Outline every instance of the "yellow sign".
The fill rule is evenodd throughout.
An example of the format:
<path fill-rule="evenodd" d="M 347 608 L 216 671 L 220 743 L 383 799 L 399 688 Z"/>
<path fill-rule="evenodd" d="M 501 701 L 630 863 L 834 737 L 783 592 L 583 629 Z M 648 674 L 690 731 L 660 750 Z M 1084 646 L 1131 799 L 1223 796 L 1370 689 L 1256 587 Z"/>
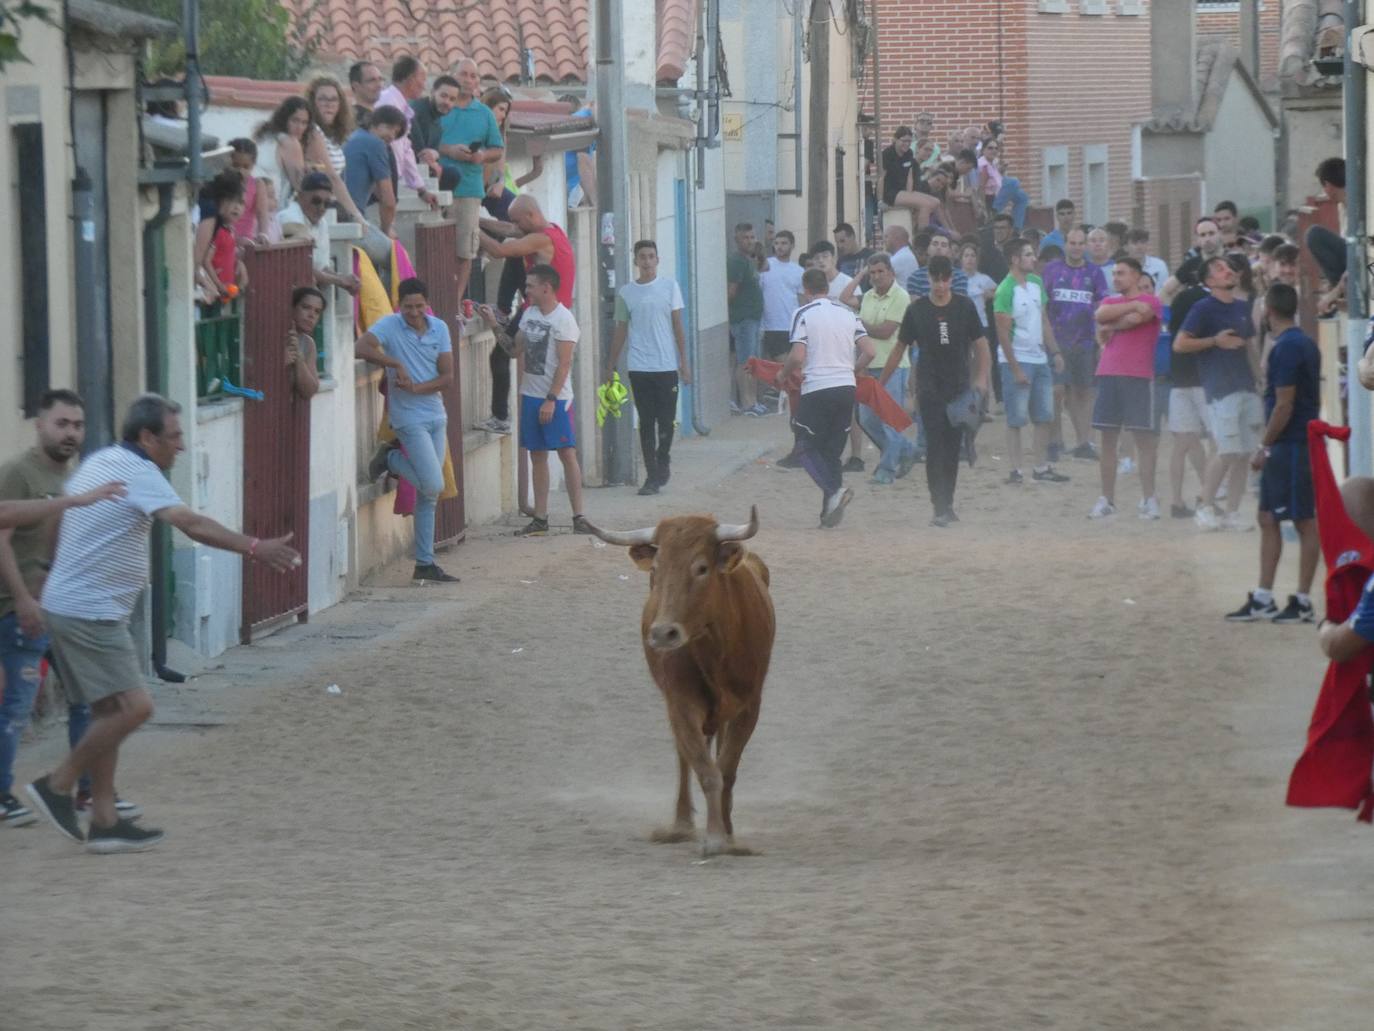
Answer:
<path fill-rule="evenodd" d="M 741 141 L 743 136 L 743 115 L 736 113 L 724 113 L 722 121 L 722 134 L 724 139 L 728 141 Z"/>

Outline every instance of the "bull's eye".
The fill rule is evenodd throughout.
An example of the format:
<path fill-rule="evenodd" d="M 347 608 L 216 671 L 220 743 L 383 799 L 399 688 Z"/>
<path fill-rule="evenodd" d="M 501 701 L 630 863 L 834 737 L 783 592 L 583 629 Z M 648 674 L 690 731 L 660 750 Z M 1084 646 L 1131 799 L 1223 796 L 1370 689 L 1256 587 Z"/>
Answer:
<path fill-rule="evenodd" d="M 709 571 L 709 564 L 703 560 L 699 560 L 693 567 L 693 573 L 698 577 L 705 577 Z"/>

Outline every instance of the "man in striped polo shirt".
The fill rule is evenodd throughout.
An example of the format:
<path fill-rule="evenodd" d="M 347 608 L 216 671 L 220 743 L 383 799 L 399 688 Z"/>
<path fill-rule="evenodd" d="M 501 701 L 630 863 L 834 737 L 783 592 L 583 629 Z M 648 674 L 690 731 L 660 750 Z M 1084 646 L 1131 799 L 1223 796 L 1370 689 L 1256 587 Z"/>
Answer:
<path fill-rule="evenodd" d="M 52 772 L 27 785 L 36 809 L 68 837 L 97 853 L 145 850 L 161 841 L 162 833 L 120 817 L 115 809 L 114 780 L 119 747 L 153 712 L 152 699 L 145 687 L 128 622 L 137 598 L 149 580 L 148 537 L 154 518 L 164 521 L 197 542 L 238 553 L 283 571 L 300 565 L 300 556 L 289 546 L 290 534 L 267 542 L 236 533 L 183 504 L 164 476 L 184 446 L 178 405 L 152 393 L 134 400 L 125 418 L 121 442 L 90 454 L 66 486 L 71 495 L 114 480 L 126 484 L 126 495 L 69 511 L 61 523 L 56 553 L 40 599 L 56 667 L 71 701 L 90 705 L 96 717 L 81 740 Z M 93 801 L 89 831 L 83 838 L 71 792 L 82 770 L 91 772 Z"/>

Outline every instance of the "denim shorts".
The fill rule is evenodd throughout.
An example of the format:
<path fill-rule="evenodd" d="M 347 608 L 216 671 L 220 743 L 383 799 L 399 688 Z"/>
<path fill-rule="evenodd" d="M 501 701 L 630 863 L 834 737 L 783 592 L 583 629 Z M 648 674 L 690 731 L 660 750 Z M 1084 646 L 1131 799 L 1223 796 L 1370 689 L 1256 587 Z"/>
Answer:
<path fill-rule="evenodd" d="M 1036 364 L 1020 363 L 1020 367 L 1030 381 L 1027 385 L 1017 384 L 1008 363 L 1002 362 L 1000 368 L 1004 405 L 1008 428 L 1020 428 L 1028 423 L 1043 424 L 1052 422 L 1054 409 L 1053 398 L 1053 372 L 1048 364 Z"/>
<path fill-rule="evenodd" d="M 761 357 L 761 321 L 757 319 L 749 319 L 730 323 L 730 332 L 734 341 L 737 365 L 743 366 L 752 358 Z"/>

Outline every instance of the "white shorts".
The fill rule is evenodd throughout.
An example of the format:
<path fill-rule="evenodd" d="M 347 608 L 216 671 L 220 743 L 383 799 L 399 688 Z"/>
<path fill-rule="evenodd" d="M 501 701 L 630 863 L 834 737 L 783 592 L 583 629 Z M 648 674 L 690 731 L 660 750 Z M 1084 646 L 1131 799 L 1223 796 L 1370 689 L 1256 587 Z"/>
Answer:
<path fill-rule="evenodd" d="M 1253 391 L 1239 391 L 1209 403 L 1210 429 L 1220 455 L 1250 454 L 1258 448 L 1261 439 L 1264 421 L 1262 401 Z"/>
<path fill-rule="evenodd" d="M 1198 387 L 1172 387 L 1168 399 L 1168 429 L 1174 433 L 1202 434 L 1207 431 L 1209 423 L 1208 411 L 1204 388 Z"/>

